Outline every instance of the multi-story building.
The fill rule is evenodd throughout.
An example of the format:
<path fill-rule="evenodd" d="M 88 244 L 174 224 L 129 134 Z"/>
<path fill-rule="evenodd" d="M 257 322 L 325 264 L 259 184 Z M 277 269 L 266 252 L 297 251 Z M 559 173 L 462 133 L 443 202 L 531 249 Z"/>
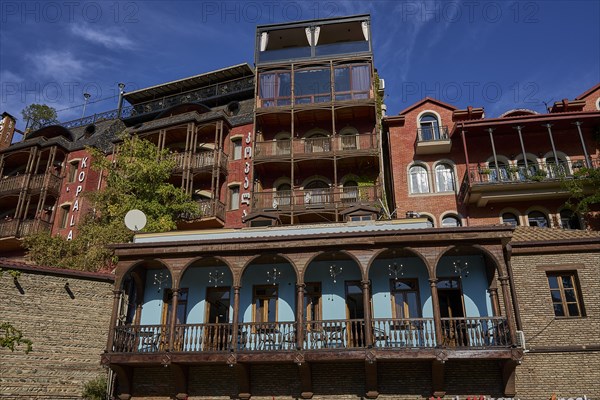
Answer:
<path fill-rule="evenodd" d="M 576 229 L 595 226 L 562 206 L 569 195 L 560 183 L 582 167 L 598 167 L 599 85 L 572 101 L 557 102 L 547 114 L 515 109 L 498 118 L 486 119 L 482 108 L 459 109 L 434 99 L 425 99 L 396 115 L 381 119 L 380 83 L 374 69 L 369 15 L 257 26 L 254 70 L 245 64 L 123 94 L 129 104 L 106 113 L 32 132 L 23 142 L 1 149 L 3 174 L 20 184 L 0 186 L 0 201 L 14 205 L 6 215 L 21 222 L 40 219 L 37 213 L 48 209 L 48 230 L 68 236 L 82 206 L 76 194 L 101 186 L 100 177 L 89 174 L 84 145 L 93 142 L 111 152 L 119 131 L 142 137 L 171 152 L 178 162 L 170 180 L 202 204 L 202 216 L 184 216 L 177 232 L 137 234 L 134 243 L 113 245 L 119 257 L 107 346 L 101 360 L 115 375 L 114 393 L 119 399 L 206 398 L 408 398 L 450 395 L 535 398 L 549 398 L 556 389 L 571 396 L 600 395 L 598 371 L 585 367 L 591 381 L 578 378 L 577 359 L 594 366 L 600 350 L 593 336 L 598 330 L 598 233 Z M 39 174 L 55 177 L 57 189 L 29 184 Z M 572 366 L 552 380 L 545 377 L 565 360 Z M 26 232 L 16 230 L 4 235 L 13 243 Z M 28 178 L 15 178 L 20 167 Z M 538 378 L 546 387 L 531 384 Z"/>

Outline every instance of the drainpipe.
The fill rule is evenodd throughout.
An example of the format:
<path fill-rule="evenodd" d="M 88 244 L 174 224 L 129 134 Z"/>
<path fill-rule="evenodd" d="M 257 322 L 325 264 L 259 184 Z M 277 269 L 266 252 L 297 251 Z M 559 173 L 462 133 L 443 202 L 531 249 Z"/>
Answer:
<path fill-rule="evenodd" d="M 512 254 L 512 247 L 509 243 L 505 247 L 505 258 L 510 286 L 511 295 L 513 300 L 513 306 L 516 325 L 517 330 L 522 330 L 522 323 L 520 314 L 519 305 L 517 294 L 515 290 L 515 285 L 513 273 L 512 268 L 511 258 Z"/>

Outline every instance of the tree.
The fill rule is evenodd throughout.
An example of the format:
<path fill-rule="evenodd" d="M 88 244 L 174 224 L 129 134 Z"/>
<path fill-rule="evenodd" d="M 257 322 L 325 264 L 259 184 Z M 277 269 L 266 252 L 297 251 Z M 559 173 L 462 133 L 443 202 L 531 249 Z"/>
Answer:
<path fill-rule="evenodd" d="M 600 205 L 600 168 L 591 168 L 583 167 L 574 172 L 573 178 L 564 180 L 564 185 L 570 193 L 570 197 L 567 203 L 568 207 L 582 214 L 589 214 L 597 210 Z"/>
<path fill-rule="evenodd" d="M 28 258 L 38 264 L 73 269 L 95 271 L 114 265 L 115 261 L 112 250 L 106 244 L 127 242 L 131 240 L 133 234 L 124 226 L 124 217 L 129 210 L 136 209 L 143 210 L 148 220 L 143 232 L 163 232 L 176 229 L 176 222 L 182 214 L 200 216 L 199 206 L 181 189 L 167 182 L 176 164 L 167 150 L 159 151 L 155 145 L 149 141 L 133 138 L 123 138 L 114 155 L 109 159 L 99 149 L 87 148 L 94 161 L 91 167 L 103 174 L 106 185 L 102 190 L 86 193 L 86 197 L 92 201 L 95 212 L 86 216 L 80 224 L 77 235 L 70 242 L 60 236 L 52 236 L 47 233 L 40 233 L 24 238 L 24 245 L 28 251 Z"/>
<path fill-rule="evenodd" d="M 52 107 L 46 105 L 38 104 L 31 104 L 23 109 L 21 113 L 23 117 L 26 122 L 26 130 L 34 131 L 44 126 L 58 122 L 57 121 L 57 114 L 56 110 Z"/>
<path fill-rule="evenodd" d="M 104 376 L 100 376 L 96 378 L 85 383 L 83 388 L 82 397 L 87 400 L 103 400 L 107 398 L 107 378 Z"/>

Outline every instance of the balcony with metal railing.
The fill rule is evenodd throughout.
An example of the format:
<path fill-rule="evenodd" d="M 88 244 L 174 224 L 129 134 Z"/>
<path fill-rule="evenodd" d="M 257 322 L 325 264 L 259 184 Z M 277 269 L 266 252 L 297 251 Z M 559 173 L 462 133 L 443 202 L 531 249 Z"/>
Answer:
<path fill-rule="evenodd" d="M 459 202 L 466 203 L 475 203 L 479 206 L 485 206 L 488 202 L 512 200 L 563 198 L 568 196 L 568 192 L 564 187 L 563 182 L 574 178 L 575 173 L 588 165 L 584 159 L 573 159 L 568 161 L 561 161 L 557 163 L 530 163 L 526 166 L 522 164 L 506 166 L 500 163 L 497 168 L 492 162 L 487 166 L 476 166 L 470 165 L 465 173 L 458 195 Z M 600 163 L 597 157 L 590 157 L 589 166 L 595 169 L 600 168 Z"/>
<path fill-rule="evenodd" d="M 450 152 L 452 143 L 449 135 L 447 126 L 439 126 L 426 126 L 417 128 L 417 136 L 415 146 L 415 151 L 417 155 L 432 154 L 445 154 Z"/>

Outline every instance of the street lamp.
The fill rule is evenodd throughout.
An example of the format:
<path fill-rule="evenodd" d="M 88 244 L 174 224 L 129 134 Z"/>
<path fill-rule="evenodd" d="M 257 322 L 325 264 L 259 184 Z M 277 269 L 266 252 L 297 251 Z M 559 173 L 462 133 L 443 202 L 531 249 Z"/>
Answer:
<path fill-rule="evenodd" d="M 82 118 L 84 118 L 85 114 L 86 106 L 88 101 L 91 96 L 90 94 L 86 92 L 87 93 L 83 93 L 84 101 L 83 109 L 82 114 Z"/>

